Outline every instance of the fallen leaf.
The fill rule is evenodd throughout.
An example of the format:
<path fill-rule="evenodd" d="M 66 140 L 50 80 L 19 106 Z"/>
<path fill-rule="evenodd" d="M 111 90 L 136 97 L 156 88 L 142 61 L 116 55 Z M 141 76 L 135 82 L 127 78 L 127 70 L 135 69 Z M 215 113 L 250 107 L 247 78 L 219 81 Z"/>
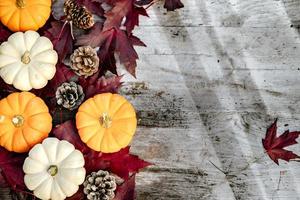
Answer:
<path fill-rule="evenodd" d="M 134 200 L 135 198 L 135 175 L 130 176 L 127 180 L 117 187 L 115 198 L 112 200 Z"/>
<path fill-rule="evenodd" d="M 182 4 L 181 0 L 165 0 L 164 8 L 166 8 L 168 12 L 169 11 L 173 11 L 177 9 L 182 8 L 184 7 L 183 2 Z"/>
<path fill-rule="evenodd" d="M 292 132 L 289 132 L 289 130 L 286 131 L 278 137 L 277 136 L 277 118 L 274 123 L 268 128 L 266 134 L 265 139 L 262 139 L 263 146 L 270 158 L 277 164 L 279 164 L 278 160 L 280 159 L 284 160 L 288 162 L 291 160 L 300 158 L 299 156 L 291 151 L 284 149 L 284 148 L 292 145 L 297 143 L 296 139 L 300 136 L 300 132 L 296 131 Z"/>
<path fill-rule="evenodd" d="M 56 66 L 56 72 L 54 78 L 50 80 L 48 85 L 46 86 L 53 88 L 56 92 L 57 87 L 59 87 L 62 83 L 71 81 L 72 80 L 77 78 L 77 76 L 74 72 L 73 70 L 72 70 L 62 63 L 61 63 Z"/>
<path fill-rule="evenodd" d="M 98 47 L 102 46 L 102 45 L 105 41 L 107 39 L 108 35 L 104 33 L 102 33 L 103 25 L 102 23 L 95 23 L 95 24 L 91 30 L 90 29 L 89 33 L 78 37 L 76 43 L 76 45 L 80 46 L 89 45 L 93 47 Z"/>
<path fill-rule="evenodd" d="M 135 174 L 141 169 L 151 165 L 150 163 L 145 161 L 141 159 L 137 156 L 130 154 L 130 147 L 127 147 L 115 153 L 106 153 L 98 152 L 94 151 L 86 146 L 81 140 L 78 133 L 74 122 L 70 120 L 66 122 L 55 127 L 53 131 L 54 136 L 61 140 L 66 140 L 73 144 L 75 147 L 77 149 L 83 153 L 85 160 L 85 168 L 88 174 L 92 172 L 100 170 L 100 169 L 109 171 L 113 173 L 126 180 L 128 179 L 131 174 Z"/>
<path fill-rule="evenodd" d="M 58 125 L 52 129 L 54 130 L 52 131 L 54 136 L 61 140 L 65 140 L 69 142 L 75 146 L 75 148 L 82 152 L 84 154 L 88 153 L 90 150 L 81 140 L 76 128 L 75 123 L 71 120 L 68 121 L 63 123 L 63 124 Z"/>
<path fill-rule="evenodd" d="M 133 5 L 133 0 L 119 0 L 114 3 L 112 10 L 111 10 L 104 15 L 106 18 L 105 22 L 104 23 L 104 31 L 107 30 L 109 30 L 113 28 L 119 28 L 121 25 L 122 21 L 128 14 L 128 13 L 132 11 Z"/>
<path fill-rule="evenodd" d="M 180 1 L 182 0 L 165 0 L 164 7 L 165 9 L 166 7 L 167 11 L 173 11 L 177 9 L 183 8 L 184 6 L 182 2 Z M 156 2 L 153 0 L 136 0 L 135 5 L 140 6 L 144 6 L 148 5 L 149 6 Z"/>
<path fill-rule="evenodd" d="M 13 33 L 9 31 L 5 26 L 0 23 L 0 43 L 6 41 L 11 34 Z"/>
<path fill-rule="evenodd" d="M 8 185 L 13 189 L 15 189 L 24 190 L 26 187 L 24 183 L 23 163 L 27 155 L 23 154 L 19 154 L 12 152 L 10 152 L 5 149 L 1 147 L 0 148 L 0 168 L 2 177 L 3 177 Z"/>
<path fill-rule="evenodd" d="M 99 53 L 100 62 L 102 61 L 101 65 L 103 68 L 103 70 L 108 69 L 113 73 L 116 73 L 115 64 L 115 60 L 110 56 L 113 56 L 112 52 L 117 53 L 120 59 L 120 61 L 126 68 L 128 72 L 135 76 L 136 62 L 138 56 L 132 44 L 138 44 L 143 45 L 141 41 L 136 37 L 132 40 L 133 36 L 128 36 L 126 31 L 122 30 L 118 28 L 113 28 L 109 30 L 103 31 L 99 33 L 100 28 L 99 25 L 93 29 L 89 34 L 82 36 L 78 38 L 77 45 L 90 45 L 94 47 L 100 47 L 98 55 Z M 110 68 L 102 64 L 105 62 L 107 63 L 106 59 L 110 59 L 113 63 Z"/>
<path fill-rule="evenodd" d="M 110 163 L 110 171 L 116 174 L 120 177 L 124 179 L 128 179 L 130 174 L 134 174 L 138 172 L 140 170 L 152 164 L 143 160 L 142 160 L 137 156 L 130 154 L 130 148 L 129 146 L 125 148 L 120 150 L 119 152 L 107 154 L 108 153 L 103 153 L 101 157 L 101 159 L 106 161 Z"/>
<path fill-rule="evenodd" d="M 51 28 L 47 29 L 44 33 L 44 36 L 48 37 L 52 42 L 55 50 L 56 50 L 59 56 L 59 60 L 62 62 L 66 57 L 67 55 L 72 53 L 73 49 L 73 40 L 71 34 L 71 29 L 69 25 L 65 25 L 65 27 L 63 22 L 55 21 L 51 23 Z"/>
<path fill-rule="evenodd" d="M 87 10 L 91 12 L 91 13 L 99 16 L 103 16 L 104 15 L 104 11 L 102 7 L 101 8 L 101 3 L 103 2 L 99 2 L 90 0 L 77 0 L 78 5 L 86 7 Z"/>
<path fill-rule="evenodd" d="M 96 76 L 99 74 L 95 74 L 94 77 L 89 78 L 91 79 L 86 79 L 82 77 L 79 78 L 79 82 L 80 84 L 83 88 L 85 95 L 85 97 L 86 99 L 94 96 L 97 94 L 109 92 L 112 93 L 117 93 L 122 84 L 121 80 L 122 76 L 115 76 L 108 78 L 103 77 L 103 76 L 99 78 Z"/>

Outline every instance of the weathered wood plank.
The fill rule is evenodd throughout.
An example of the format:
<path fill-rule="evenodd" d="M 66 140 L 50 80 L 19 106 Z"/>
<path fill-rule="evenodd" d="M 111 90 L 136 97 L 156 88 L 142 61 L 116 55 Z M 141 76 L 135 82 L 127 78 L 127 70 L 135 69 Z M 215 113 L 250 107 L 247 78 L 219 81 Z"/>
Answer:
<path fill-rule="evenodd" d="M 291 128 L 298 129 L 299 117 L 297 110 L 299 106 L 299 85 L 298 74 L 299 36 L 296 30 L 290 27 L 290 20 L 281 1 L 230 1 L 198 1 L 203 25 L 189 24 L 188 20 L 182 22 L 180 17 L 172 16 L 169 22 L 155 20 L 152 24 L 146 24 L 136 33 L 150 45 L 147 49 L 138 49 L 142 54 L 138 74 L 139 80 L 143 80 L 145 90 L 136 98 L 132 99 L 139 111 L 146 113 L 153 110 L 157 107 L 161 110 L 173 108 L 174 112 L 166 117 L 155 115 L 157 119 L 142 116 L 141 123 L 145 127 L 139 129 L 139 133 L 133 143 L 134 151 L 156 163 L 159 173 L 154 173 L 150 170 L 142 173 L 138 178 L 138 197 L 152 199 L 176 199 L 183 198 L 193 186 L 186 180 L 175 180 L 178 175 L 174 172 L 167 175 L 163 168 L 191 169 L 197 167 L 209 175 L 204 179 L 219 184 L 223 182 L 233 190 L 219 191 L 219 197 L 214 195 L 213 191 L 219 187 L 211 186 L 211 190 L 193 190 L 197 199 L 199 194 L 206 199 L 221 199 L 222 195 L 230 194 L 229 199 L 299 199 L 299 191 L 300 179 L 297 163 L 281 163 L 280 167 L 276 166 L 264 153 L 260 140 L 264 136 L 266 127 L 277 116 L 283 121 L 280 125 L 280 132 L 287 128 L 283 123 L 289 123 Z M 225 182 L 209 173 L 213 167 L 212 160 L 217 160 L 218 164 L 214 164 L 225 173 Z M 167 119 L 172 122 L 169 128 L 157 122 Z M 197 139 L 204 140 L 206 145 L 201 147 L 195 146 Z M 196 180 L 191 184 L 203 186 L 207 185 L 203 181 Z M 145 29 L 152 37 L 142 38 Z M 165 183 L 164 177 L 173 177 L 172 181 Z M 151 93 L 164 94 L 165 98 L 157 97 Z M 300 152 L 299 146 L 294 146 L 293 150 Z M 143 186 L 147 182 L 154 183 L 148 187 Z M 162 185 L 158 191 L 154 189 L 158 184 Z M 233 20 L 240 17 L 243 23 L 238 20 Z M 228 24 L 223 21 L 228 17 Z M 158 146 L 150 148 L 157 142 Z M 151 189 L 158 193 L 152 194 Z M 183 23 L 187 27 L 180 27 Z M 191 195 L 187 199 L 194 199 Z M 164 152 L 175 152 L 171 154 Z M 174 160 L 176 154 L 178 159 Z M 193 137 L 193 141 L 188 140 Z"/>

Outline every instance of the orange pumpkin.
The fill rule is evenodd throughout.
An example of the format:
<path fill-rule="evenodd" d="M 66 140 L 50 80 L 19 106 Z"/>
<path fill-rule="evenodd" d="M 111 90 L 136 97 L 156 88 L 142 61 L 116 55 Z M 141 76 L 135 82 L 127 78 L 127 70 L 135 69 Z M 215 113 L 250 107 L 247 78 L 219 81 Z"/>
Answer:
<path fill-rule="evenodd" d="M 52 128 L 52 118 L 49 113 L 48 108 L 42 99 L 29 92 L 23 92 L 19 93 L 17 92 L 11 94 L 5 98 L 0 101 L 0 145 L 8 150 L 20 153 L 29 151 L 31 147 L 40 142 L 47 137 Z"/>
<path fill-rule="evenodd" d="M 51 0 L 0 0 L 0 18 L 2 23 L 6 26 L 12 31 L 16 32 L 17 31 L 37 30 L 43 26 L 49 18 L 51 11 Z"/>
<path fill-rule="evenodd" d="M 106 153 L 111 153 L 116 152 L 125 147 L 129 144 L 136 130 L 137 123 L 136 114 L 134 109 L 132 105 L 123 97 L 117 94 L 105 93 L 103 94 L 99 94 L 85 101 L 79 108 L 78 112 L 76 116 L 76 125 L 80 136 L 82 141 L 86 143 L 90 148 L 96 151 L 100 151 Z"/>

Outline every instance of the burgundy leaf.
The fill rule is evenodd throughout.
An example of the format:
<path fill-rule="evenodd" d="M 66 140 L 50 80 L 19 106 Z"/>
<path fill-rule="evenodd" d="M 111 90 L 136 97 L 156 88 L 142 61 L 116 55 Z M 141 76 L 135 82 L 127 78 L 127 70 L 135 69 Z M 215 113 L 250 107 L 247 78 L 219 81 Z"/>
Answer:
<path fill-rule="evenodd" d="M 146 47 L 146 44 L 139 39 L 138 37 L 131 35 L 129 38 L 132 45 L 135 46 L 139 46 Z"/>
<path fill-rule="evenodd" d="M 62 61 L 65 59 L 67 55 L 72 53 L 73 49 L 73 40 L 71 34 L 71 30 L 69 25 L 64 26 L 64 24 L 63 22 L 55 21 L 51 23 L 51 25 L 52 27 L 45 31 L 44 35 L 49 38 L 52 42 L 54 46 L 54 48 L 57 52 L 59 56 L 59 60 Z"/>
<path fill-rule="evenodd" d="M 116 61 L 109 56 L 112 56 L 111 52 L 115 52 L 119 55 L 120 61 L 126 68 L 128 72 L 135 76 L 136 60 L 139 58 L 133 46 L 131 38 L 127 36 L 126 32 L 117 28 L 113 28 L 99 33 L 99 29 L 97 30 L 96 28 L 90 32 L 90 34 L 83 36 L 79 38 L 77 44 L 80 45 L 90 45 L 94 47 L 99 46 L 100 48 L 99 53 L 99 57 L 102 62 L 102 67 L 106 59 L 110 59 L 113 63 L 113 65 L 109 65 L 115 67 L 114 62 Z M 116 69 L 110 69 L 113 73 L 116 72 Z M 134 38 L 134 42 L 141 43 Z"/>
<path fill-rule="evenodd" d="M 121 25 L 123 18 L 128 15 L 128 13 L 132 11 L 133 5 L 133 0 L 118 0 L 120 1 L 116 1 L 114 5 L 112 10 L 111 10 L 105 14 L 106 20 L 104 23 L 104 30 L 108 30 L 112 28 L 119 28 Z"/>
<path fill-rule="evenodd" d="M 75 146 L 75 148 L 82 152 L 84 154 L 90 151 L 90 149 L 82 142 L 78 133 L 74 122 L 70 120 L 71 121 L 64 122 L 63 124 L 57 125 L 58 126 L 54 127 L 53 132 L 54 136 L 61 140 L 65 140 L 69 142 Z"/>
<path fill-rule="evenodd" d="M 143 7 L 136 7 L 134 5 L 130 12 L 126 15 L 126 19 L 125 24 L 124 24 L 128 33 L 131 34 L 134 28 L 139 25 L 139 16 L 141 15 L 149 17 L 146 11 Z"/>
<path fill-rule="evenodd" d="M 138 6 L 145 6 L 150 4 L 153 3 L 154 0 L 135 0 L 135 5 Z"/>
<path fill-rule="evenodd" d="M 110 154 L 107 154 L 103 153 L 101 157 L 102 160 L 107 160 L 110 164 L 110 171 L 116 174 L 122 178 L 124 179 L 128 179 L 130 173 L 136 173 L 140 170 L 152 164 L 147 162 L 143 160 L 141 160 L 138 156 L 132 155 L 131 155 L 129 151 L 130 147 L 126 147 L 118 152 Z"/>
<path fill-rule="evenodd" d="M 297 131 L 293 132 L 286 131 L 278 137 L 277 136 L 277 118 L 274 123 L 268 128 L 266 134 L 265 139 L 262 139 L 263 146 L 270 158 L 277 164 L 279 164 L 278 160 L 281 159 L 289 162 L 291 160 L 300 158 L 299 156 L 291 151 L 289 151 L 285 149 L 284 148 L 292 145 L 297 143 L 296 139 L 300 136 L 300 132 Z"/>
<path fill-rule="evenodd" d="M 56 72 L 54 78 L 51 80 L 50 81 L 47 87 L 49 86 L 55 90 L 56 92 L 57 87 L 59 87 L 62 83 L 67 82 L 76 78 L 77 76 L 72 70 L 65 65 L 61 63 L 60 64 L 56 66 Z"/>
<path fill-rule="evenodd" d="M 77 38 L 76 46 L 77 45 L 82 45 L 80 46 L 87 45 L 85 46 L 89 45 L 93 47 L 97 47 L 102 45 L 102 43 L 106 40 L 107 36 L 105 33 L 101 33 L 103 28 L 103 24 L 101 23 L 95 23 L 95 24 L 89 33 L 85 35 L 83 35 Z"/>
<path fill-rule="evenodd" d="M 77 0 L 78 5 L 80 5 L 86 7 L 88 11 L 89 11 L 94 14 L 99 16 L 103 16 L 104 15 L 104 11 L 102 7 L 101 8 L 101 3 L 99 2 L 94 1 L 90 0 Z"/>
<path fill-rule="evenodd" d="M 182 8 L 184 7 L 183 2 L 182 4 L 181 0 L 165 0 L 164 8 L 166 8 L 168 12 L 169 11 L 173 11 L 177 9 Z"/>
<path fill-rule="evenodd" d="M 74 121 L 68 121 L 64 123 L 55 127 L 53 131 L 54 136 L 61 140 L 66 140 L 73 144 L 76 149 L 80 150 L 83 154 L 85 158 L 85 168 L 88 173 L 102 169 L 107 170 L 114 173 L 120 177 L 124 179 L 128 179 L 130 173 L 135 174 L 141 169 L 146 167 L 151 164 L 142 160 L 135 155 L 131 155 L 129 151 L 130 147 L 127 147 L 115 153 L 103 153 L 94 151 L 86 146 L 81 140 L 78 133 Z"/>
<path fill-rule="evenodd" d="M 1 147 L 0 148 L 0 164 L 1 174 L 4 178 L 6 182 L 11 188 L 16 189 L 24 190 L 26 187 L 24 183 L 23 163 L 27 155 L 23 154 L 19 154 L 7 151 L 7 150 Z"/>
<path fill-rule="evenodd" d="M 120 62 L 124 65 L 127 70 L 131 75 L 135 76 L 136 65 L 137 65 L 136 61 L 138 58 L 138 56 L 129 39 L 125 32 L 119 29 L 117 29 L 116 32 L 116 47 L 115 49 L 117 53 L 119 53 Z"/>
<path fill-rule="evenodd" d="M 135 175 L 132 175 L 132 176 L 120 185 L 117 187 L 116 194 L 115 198 L 112 200 L 134 200 L 135 198 Z"/>
<path fill-rule="evenodd" d="M 7 40 L 8 38 L 12 33 L 4 26 L 0 23 L 0 42 L 3 42 Z"/>
<path fill-rule="evenodd" d="M 114 76 L 110 78 L 108 78 L 102 77 L 95 80 L 93 78 L 88 81 L 88 79 L 83 79 L 85 78 L 80 77 L 79 82 L 82 87 L 83 87 L 86 99 L 96 95 L 97 94 L 109 92 L 112 93 L 117 93 L 122 84 L 121 80 L 122 76 Z"/>

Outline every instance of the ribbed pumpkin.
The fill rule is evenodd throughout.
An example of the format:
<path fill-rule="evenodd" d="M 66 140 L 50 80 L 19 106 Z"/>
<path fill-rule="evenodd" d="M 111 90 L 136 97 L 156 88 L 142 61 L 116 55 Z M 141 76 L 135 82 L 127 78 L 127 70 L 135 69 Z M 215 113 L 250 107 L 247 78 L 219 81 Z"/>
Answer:
<path fill-rule="evenodd" d="M 105 93 L 103 94 L 99 94 L 85 101 L 79 108 L 78 112 L 76 116 L 76 125 L 80 136 L 82 141 L 86 143 L 89 147 L 96 151 L 100 151 L 106 153 L 111 153 L 116 152 L 125 147 L 129 144 L 136 130 L 137 123 L 136 114 L 134 109 L 132 105 L 123 97 L 117 94 Z"/>
<path fill-rule="evenodd" d="M 16 32 L 17 31 L 37 30 L 45 24 L 49 17 L 51 12 L 51 0 L 0 0 L 0 18 L 2 23 L 6 26 L 12 31 Z"/>
<path fill-rule="evenodd" d="M 11 94 L 5 98 L 0 101 L 0 145 L 8 150 L 20 153 L 29 151 L 31 147 L 40 142 L 47 137 L 52 128 L 52 118 L 49 113 L 48 108 L 42 99 L 29 92 L 23 92 L 19 93 L 17 92 Z"/>

